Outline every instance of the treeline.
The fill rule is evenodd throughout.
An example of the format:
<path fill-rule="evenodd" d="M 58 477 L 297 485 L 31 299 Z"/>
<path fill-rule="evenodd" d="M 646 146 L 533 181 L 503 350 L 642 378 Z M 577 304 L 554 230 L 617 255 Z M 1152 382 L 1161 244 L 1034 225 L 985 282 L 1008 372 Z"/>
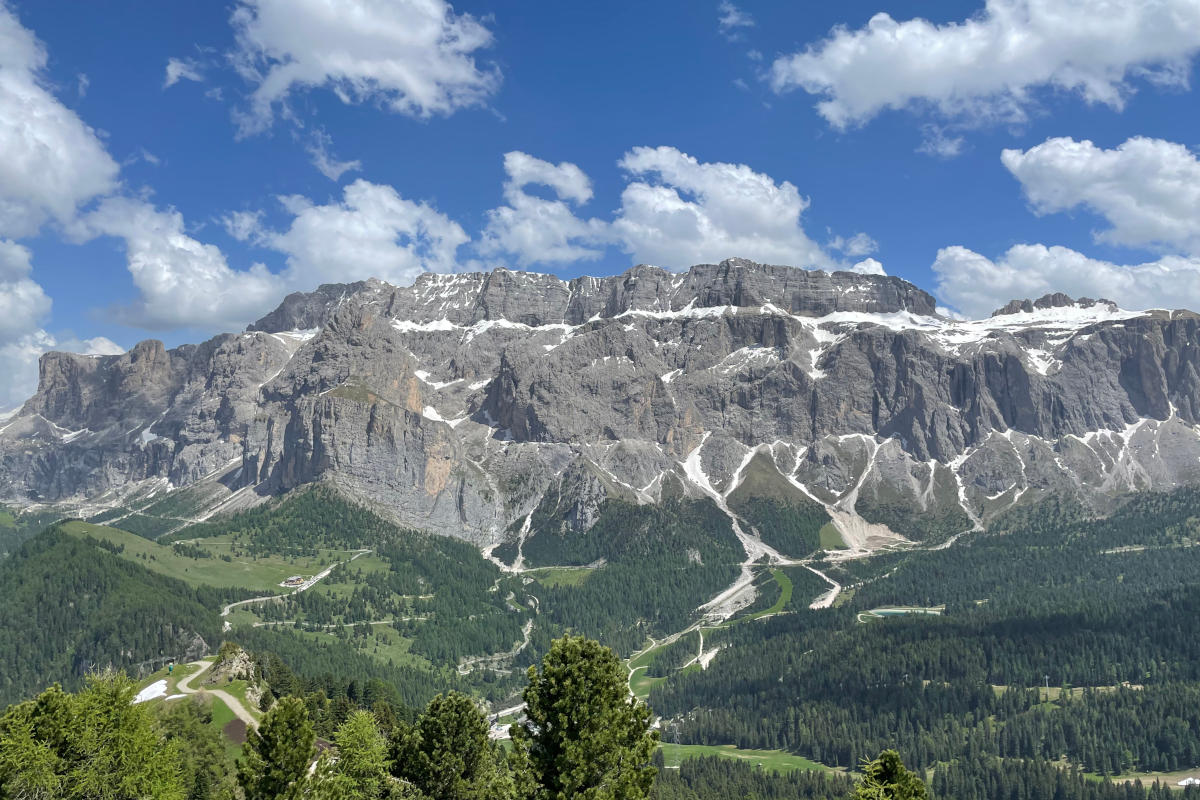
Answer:
<path fill-rule="evenodd" d="M 1173 772 L 1200 764 L 1200 689 L 1192 685 L 1153 686 L 1142 689 L 1089 690 L 1048 704 L 1039 690 L 999 691 L 988 687 L 904 685 L 861 694 L 852 701 L 810 700 L 772 715 L 764 702 L 752 708 L 698 708 L 680 727 L 684 739 L 706 744 L 734 743 L 749 748 L 793 750 L 830 765 L 850 767 L 880 744 L 896 743 L 913 763 L 924 767 L 987 753 L 999 757 L 1072 763 L 1093 774 L 1116 775 L 1131 772 Z M 756 709 L 765 715 L 756 725 L 750 716 Z"/>
<path fill-rule="evenodd" d="M 712 756 L 684 760 L 675 768 L 665 768 L 660 752 L 653 761 L 660 771 L 650 795 L 653 800 L 729 800 L 733 798 L 753 798 L 757 800 L 844 800 L 853 788 L 853 780 L 845 774 L 816 771 L 795 771 L 785 774 L 761 769 L 732 759 Z"/>
<path fill-rule="evenodd" d="M 446 668 L 423 668 L 417 665 L 396 666 L 362 653 L 333 638 L 323 641 L 313 636 L 287 630 L 264 628 L 240 628 L 236 633 L 238 642 L 258 658 L 272 692 L 277 696 L 321 694 L 330 704 L 332 726 L 340 724 L 349 710 L 362 707 L 372 708 L 376 699 L 385 699 L 401 714 L 400 708 L 420 708 L 439 692 L 468 688 L 454 670 Z M 326 734 L 330 727 L 322 725 L 321 732 Z"/>
<path fill-rule="evenodd" d="M 745 523 L 751 526 L 764 542 L 784 555 L 794 557 L 804 557 L 820 549 L 820 530 L 830 519 L 824 508 L 813 503 L 803 506 L 767 497 L 747 497 L 740 500 L 731 497 L 730 507 Z"/>
<path fill-rule="evenodd" d="M 948 800 L 1051 800 L 1194 800 L 1200 797 L 1200 788 L 1188 786 L 1181 791 L 1163 782 L 1153 782 L 1148 785 L 1139 781 L 1125 782 L 1098 781 L 1077 771 L 1043 761 L 1027 760 L 1005 760 L 980 756 L 975 758 L 937 767 L 930 783 L 932 797 Z"/>
<path fill-rule="evenodd" d="M 64 516 L 61 512 L 53 509 L 37 511 L 22 511 L 0 506 L 0 560 L 12 552 L 22 543 L 53 524 L 62 520 Z"/>

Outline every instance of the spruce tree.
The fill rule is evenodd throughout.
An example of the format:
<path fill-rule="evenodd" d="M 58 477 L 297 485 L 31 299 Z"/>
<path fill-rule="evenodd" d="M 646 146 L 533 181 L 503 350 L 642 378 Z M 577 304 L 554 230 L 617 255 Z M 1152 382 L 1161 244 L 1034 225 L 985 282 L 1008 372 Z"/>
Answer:
<path fill-rule="evenodd" d="M 299 796 L 309 767 L 315 756 L 315 733 L 303 701 L 294 697 L 285 697 L 280 699 L 264 717 L 258 730 L 249 730 L 242 759 L 238 761 L 238 780 L 248 800 L 287 800 Z"/>
<path fill-rule="evenodd" d="M 386 788 L 391 781 L 389 773 L 388 742 L 379 729 L 374 716 L 369 711 L 354 711 L 337 731 L 334 738 L 338 748 L 338 757 L 334 770 L 347 780 L 347 788 L 344 797 L 348 800 L 373 800 L 384 797 Z"/>
<path fill-rule="evenodd" d="M 134 704 L 135 686 L 122 674 L 107 674 L 90 678 L 87 688 L 74 695 L 63 692 L 56 686 L 44 692 L 34 700 L 10 707 L 0 719 L 0 798 L 27 798 L 34 800 L 136 800 L 148 797 L 183 800 L 184 792 L 180 777 L 181 765 L 177 745 L 165 742 L 154 729 L 146 705 Z"/>
<path fill-rule="evenodd" d="M 659 735 L 650 730 L 650 712 L 645 704 L 629 696 L 625 668 L 612 650 L 584 637 L 569 636 L 554 641 L 539 670 L 531 666 L 525 696 L 527 720 L 511 727 L 517 757 L 526 763 L 534 782 L 534 800 L 637 800 L 647 797 L 657 770 L 649 763 Z"/>
<path fill-rule="evenodd" d="M 212 712 L 197 698 L 188 698 L 165 706 L 159 713 L 159 727 L 166 741 L 177 746 L 181 761 L 181 779 L 188 800 L 208 800 L 232 783 L 232 776 L 227 773 L 225 750 L 221 735 L 212 725 Z"/>
<path fill-rule="evenodd" d="M 511 782 L 497 747 L 489 738 L 487 718 L 470 697 L 458 692 L 451 692 L 433 699 L 414 727 L 406 731 L 398 730 L 396 736 L 393 771 L 397 778 L 415 787 L 432 800 L 504 800 L 511 797 Z"/>
<path fill-rule="evenodd" d="M 863 769 L 863 777 L 855 788 L 850 800 L 927 800 L 928 796 L 926 785 L 916 774 L 906 769 L 897 751 L 893 750 L 885 750 L 874 760 L 865 765 Z"/>

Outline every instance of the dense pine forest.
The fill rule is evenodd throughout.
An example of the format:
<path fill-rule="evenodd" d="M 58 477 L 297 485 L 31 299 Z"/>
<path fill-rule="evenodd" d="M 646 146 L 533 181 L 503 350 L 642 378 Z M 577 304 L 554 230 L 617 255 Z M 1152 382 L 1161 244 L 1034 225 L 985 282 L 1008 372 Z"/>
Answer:
<path fill-rule="evenodd" d="M 368 714 L 394 764 L 394 730 L 413 728 L 437 696 L 456 692 L 478 709 L 518 708 L 528 687 L 526 668 L 542 665 L 558 636 L 581 632 L 646 667 L 638 684 L 621 671 L 686 757 L 667 766 L 659 753 L 650 797 L 844 798 L 870 759 L 892 748 L 938 798 L 1052 797 L 1076 800 L 1180 796 L 1166 787 L 1200 762 L 1200 491 L 1137 495 L 1102 518 L 1055 499 L 1010 512 L 947 548 L 897 550 L 858 560 L 822 559 L 806 562 L 843 585 L 833 609 L 808 608 L 829 582 L 804 565 L 756 568 L 756 599 L 725 624 L 701 624 L 694 609 L 735 579 L 741 551 L 724 512 L 711 502 L 678 499 L 653 508 L 609 500 L 589 533 L 539 536 L 497 552 L 502 562 L 523 558 L 524 573 L 506 571 L 463 542 L 402 529 L 328 488 L 315 487 L 243 512 L 185 528 L 158 542 L 131 531 L 67 521 L 22 538 L 0 562 L 0 703 L 19 703 L 54 683 L 87 696 L 89 676 L 120 669 L 143 682 L 232 638 L 252 654 L 255 716 L 293 701 L 317 743 L 374 740 L 361 714 Z M 232 741 L 212 710 L 190 701 L 150 714 L 150 733 L 179 743 L 188 798 L 239 796 L 230 760 L 247 746 Z M 819 539 L 822 516 L 773 500 L 740 504 L 757 529 L 800 552 Z M 324 567 L 327 575 L 310 589 L 293 595 L 276 584 L 292 573 L 312 574 Z M 755 767 L 745 759 L 778 752 L 786 769 Z M 740 759 L 713 755 L 711 747 L 739 747 Z M 513 772 L 498 781 L 513 792 L 521 782 Z M 500 731 L 522 716 L 487 720 Z"/>
<path fill-rule="evenodd" d="M 56 680 L 72 688 L 80 685 L 88 672 L 111 666 L 135 669 L 141 664 L 155 668 L 170 658 L 190 651 L 200 656 L 219 641 L 220 625 L 216 611 L 222 603 L 245 596 L 245 592 L 192 586 L 154 573 L 94 543 L 70 534 L 57 525 L 21 545 L 0 564 L 0 704 L 12 703 L 30 695 L 32 691 Z"/>
<path fill-rule="evenodd" d="M 792 751 L 829 765 L 852 766 L 883 747 L 896 746 L 908 763 L 935 771 L 934 790 L 955 797 L 973 796 L 960 786 L 998 771 L 994 764 L 1070 765 L 1083 773 L 1175 772 L 1200 765 L 1200 635 L 1200 547 L 1200 495 L 1190 490 L 1137 498 L 1105 520 L 1085 519 L 1079 510 L 1052 501 L 1005 518 L 990 530 L 944 550 L 890 554 L 833 570 L 854 587 L 841 607 L 825 611 L 799 611 L 722 632 L 728 650 L 707 669 L 680 675 L 652 692 L 650 702 L 658 712 L 681 719 L 682 740 Z M 945 605 L 942 615 L 862 616 L 878 607 L 928 607 Z"/>

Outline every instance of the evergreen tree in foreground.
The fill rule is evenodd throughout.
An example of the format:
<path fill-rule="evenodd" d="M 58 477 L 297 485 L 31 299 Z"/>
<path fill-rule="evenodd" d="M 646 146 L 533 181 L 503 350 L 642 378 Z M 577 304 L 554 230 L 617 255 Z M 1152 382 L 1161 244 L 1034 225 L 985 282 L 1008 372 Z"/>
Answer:
<path fill-rule="evenodd" d="M 513 783 L 498 745 L 489 740 L 487 718 L 469 696 L 456 692 L 436 696 L 411 730 L 397 732 L 393 748 L 393 775 L 414 787 L 431 800 L 508 800 L 513 797 Z"/>
<path fill-rule="evenodd" d="M 897 751 L 893 750 L 885 750 L 874 760 L 865 765 L 863 769 L 864 774 L 851 796 L 849 800 L 927 800 L 928 796 L 927 789 L 923 781 L 914 773 L 906 769 Z"/>
<path fill-rule="evenodd" d="M 373 714 L 360 710 L 353 712 L 338 730 L 334 738 L 338 748 L 338 768 L 354 785 L 354 792 L 351 796 L 371 800 L 383 797 L 386 788 L 390 781 L 388 770 L 389 765 L 387 740 L 380 730 Z"/>
<path fill-rule="evenodd" d="M 650 730 L 650 711 L 645 704 L 629 696 L 625 668 L 612 650 L 584 637 L 567 636 L 554 642 L 542 662 L 540 671 L 534 666 L 529 669 L 529 684 L 524 693 L 527 720 L 511 727 L 516 759 L 526 768 L 533 785 L 533 800 L 638 800 L 647 797 L 657 771 L 649 763 L 659 735 Z"/>
<path fill-rule="evenodd" d="M 88 687 L 75 694 L 67 694 L 55 685 L 33 700 L 9 708 L 0 719 L 0 798 L 39 800 L 184 800 L 184 789 L 180 778 L 181 762 L 176 743 L 165 743 L 153 727 L 145 705 L 134 705 L 135 686 L 124 674 L 108 674 L 89 679 Z"/>
<path fill-rule="evenodd" d="M 159 712 L 159 728 L 166 741 L 177 748 L 181 764 L 181 778 L 186 800 L 212 800 L 231 796 L 234 783 L 233 776 L 228 773 L 225 750 L 221 735 L 213 725 L 211 708 L 198 698 L 193 697 L 166 704 Z"/>
<path fill-rule="evenodd" d="M 238 779 L 247 800 L 290 800 L 301 797 L 309 767 L 315 757 L 315 734 L 303 701 L 294 697 L 284 697 L 279 700 L 263 718 L 259 728 L 248 731 L 243 757 L 238 764 Z"/>

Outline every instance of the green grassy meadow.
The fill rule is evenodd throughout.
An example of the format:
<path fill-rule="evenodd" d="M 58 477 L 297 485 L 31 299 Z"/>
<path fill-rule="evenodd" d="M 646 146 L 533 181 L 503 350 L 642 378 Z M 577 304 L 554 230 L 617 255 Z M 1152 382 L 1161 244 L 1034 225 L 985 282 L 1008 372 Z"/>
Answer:
<path fill-rule="evenodd" d="M 323 550 L 318 558 L 287 558 L 279 556 L 254 557 L 233 555 L 235 548 L 229 541 L 218 538 L 203 540 L 199 547 L 213 554 L 213 558 L 193 558 L 178 554 L 170 545 L 161 545 L 127 531 L 78 521 L 64 523 L 64 530 L 73 535 L 97 539 L 122 549 L 118 556 L 136 562 L 155 572 L 195 585 L 205 585 L 221 588 L 238 588 L 268 592 L 279 590 L 278 584 L 292 575 L 314 575 L 331 564 L 349 558 L 355 551 Z M 230 556 L 227 562 L 220 556 Z"/>
<path fill-rule="evenodd" d="M 731 745 L 693 745 L 664 742 L 660 745 L 667 768 L 678 766 L 681 761 L 701 757 L 714 756 L 742 761 L 763 769 L 783 773 L 798 771 L 812 771 L 835 772 L 832 768 L 797 755 L 776 750 L 744 750 Z"/>

